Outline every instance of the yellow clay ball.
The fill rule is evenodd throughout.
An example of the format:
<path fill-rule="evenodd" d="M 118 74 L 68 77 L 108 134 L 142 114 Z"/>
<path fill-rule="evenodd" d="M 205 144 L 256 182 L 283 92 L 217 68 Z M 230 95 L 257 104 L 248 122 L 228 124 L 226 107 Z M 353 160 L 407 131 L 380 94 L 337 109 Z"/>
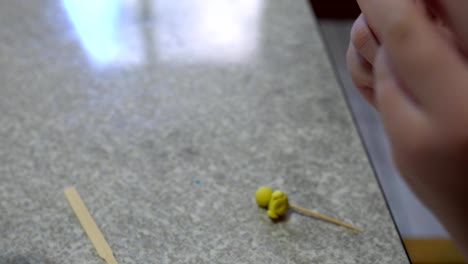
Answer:
<path fill-rule="evenodd" d="M 266 186 L 262 186 L 258 188 L 255 194 L 255 199 L 257 204 L 262 207 L 267 207 L 270 201 L 273 191 L 272 189 Z"/>
<path fill-rule="evenodd" d="M 276 219 L 285 214 L 289 206 L 288 201 L 288 197 L 283 191 L 279 190 L 275 190 L 272 194 L 268 205 L 268 209 L 267 213 L 270 218 L 275 219 Z"/>

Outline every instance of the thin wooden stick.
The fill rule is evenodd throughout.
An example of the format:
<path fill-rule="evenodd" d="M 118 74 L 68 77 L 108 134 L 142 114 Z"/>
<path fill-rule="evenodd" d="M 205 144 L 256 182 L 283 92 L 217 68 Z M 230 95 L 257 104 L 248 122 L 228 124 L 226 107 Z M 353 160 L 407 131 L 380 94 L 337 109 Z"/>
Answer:
<path fill-rule="evenodd" d="M 99 256 L 106 261 L 107 264 L 118 264 L 116 260 L 110 247 L 106 241 L 102 233 L 99 229 L 89 212 L 78 193 L 74 187 L 70 187 L 65 189 L 64 193 L 69 203 L 91 242 L 95 248 Z"/>
<path fill-rule="evenodd" d="M 351 229 L 358 232 L 363 232 L 362 230 L 349 224 L 345 223 L 327 216 L 321 214 L 307 209 L 299 206 L 290 204 L 289 206 L 293 209 L 298 211 L 312 216 L 341 226 Z"/>

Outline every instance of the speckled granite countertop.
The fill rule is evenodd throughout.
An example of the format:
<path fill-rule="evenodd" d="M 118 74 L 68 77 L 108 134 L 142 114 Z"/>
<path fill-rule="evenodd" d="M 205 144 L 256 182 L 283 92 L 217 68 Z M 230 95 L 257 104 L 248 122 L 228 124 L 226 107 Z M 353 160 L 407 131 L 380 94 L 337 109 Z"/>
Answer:
<path fill-rule="evenodd" d="M 218 0 L 169 1 L 69 0 L 58 1 L 8 0 L 0 4 L 0 263 L 104 263 L 96 254 L 63 195 L 63 188 L 75 185 L 111 246 L 119 263 L 405 263 L 407 258 L 352 122 L 309 9 L 303 1 L 273 0 L 222 1 Z M 298 214 L 291 214 L 286 221 L 274 223 L 268 219 L 265 211 L 254 204 L 253 195 L 259 185 L 268 185 L 285 190 L 295 203 L 348 222 L 366 230 L 361 234 Z"/>

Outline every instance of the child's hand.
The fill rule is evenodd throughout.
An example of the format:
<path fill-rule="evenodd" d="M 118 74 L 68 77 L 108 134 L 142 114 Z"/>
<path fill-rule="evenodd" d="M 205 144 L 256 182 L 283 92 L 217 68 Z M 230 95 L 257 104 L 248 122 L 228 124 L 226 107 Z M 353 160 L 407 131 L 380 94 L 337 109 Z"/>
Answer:
<path fill-rule="evenodd" d="M 368 24 L 363 14 L 361 14 L 354 23 L 350 34 L 351 40 L 347 53 L 347 61 L 349 70 L 353 81 L 355 85 L 368 102 L 375 106 L 375 96 L 373 78 L 373 66 L 377 51 L 380 45 L 379 41 L 371 28 Z M 443 37 L 449 41 L 453 41 L 453 37 L 451 32 L 445 24 L 442 18 L 447 16 L 443 12 L 443 8 L 437 5 L 437 1 L 432 1 L 430 6 L 424 4 L 428 4 L 422 0 L 412 0 L 416 8 L 418 8 L 425 12 L 430 18 L 436 29 Z M 468 46 L 467 48 L 467 55 L 468 53 Z"/>
<path fill-rule="evenodd" d="M 456 37 L 452 38 L 446 31 L 442 32 L 429 17 L 424 9 L 408 0 L 358 0 L 365 17 L 380 43 L 380 48 L 370 44 L 372 52 L 357 51 L 362 57 L 366 57 L 373 67 L 373 71 L 366 70 L 364 77 L 357 77 L 351 49 L 350 56 L 351 71 L 355 75 L 354 79 L 361 90 L 369 85 L 371 92 L 363 92 L 379 111 L 391 143 L 394 160 L 402 175 L 416 193 L 433 211 L 447 228 L 466 256 L 468 256 L 468 132 L 468 60 L 466 56 L 468 49 L 468 0 L 426 1 L 434 5 L 437 12 L 449 27 Z"/>

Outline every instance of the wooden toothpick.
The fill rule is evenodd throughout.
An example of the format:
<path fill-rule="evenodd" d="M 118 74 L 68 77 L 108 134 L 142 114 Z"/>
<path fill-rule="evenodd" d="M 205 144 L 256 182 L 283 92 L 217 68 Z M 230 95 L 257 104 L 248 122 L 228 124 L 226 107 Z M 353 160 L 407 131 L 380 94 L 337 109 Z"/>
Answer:
<path fill-rule="evenodd" d="M 116 260 L 110 247 L 106 241 L 102 233 L 99 229 L 89 212 L 78 193 L 74 187 L 70 187 L 65 189 L 64 193 L 69 203 L 91 242 L 95 248 L 99 256 L 106 261 L 107 264 L 118 264 Z"/>
<path fill-rule="evenodd" d="M 323 220 L 326 221 L 351 229 L 358 232 L 362 232 L 364 231 L 360 229 L 344 222 L 342 222 L 333 218 L 326 216 L 321 214 L 302 207 L 296 205 L 290 204 L 289 203 L 289 207 L 300 212 L 304 213 Z"/>
<path fill-rule="evenodd" d="M 267 209 L 267 214 L 270 218 L 274 220 L 285 214 L 288 208 L 292 208 L 292 209 L 314 217 L 345 227 L 358 232 L 363 232 L 362 230 L 349 224 L 340 221 L 305 208 L 295 205 L 289 203 L 287 195 L 283 191 L 279 190 L 274 191 L 267 186 L 262 186 L 257 189 L 255 196 L 255 200 L 258 205 Z"/>

